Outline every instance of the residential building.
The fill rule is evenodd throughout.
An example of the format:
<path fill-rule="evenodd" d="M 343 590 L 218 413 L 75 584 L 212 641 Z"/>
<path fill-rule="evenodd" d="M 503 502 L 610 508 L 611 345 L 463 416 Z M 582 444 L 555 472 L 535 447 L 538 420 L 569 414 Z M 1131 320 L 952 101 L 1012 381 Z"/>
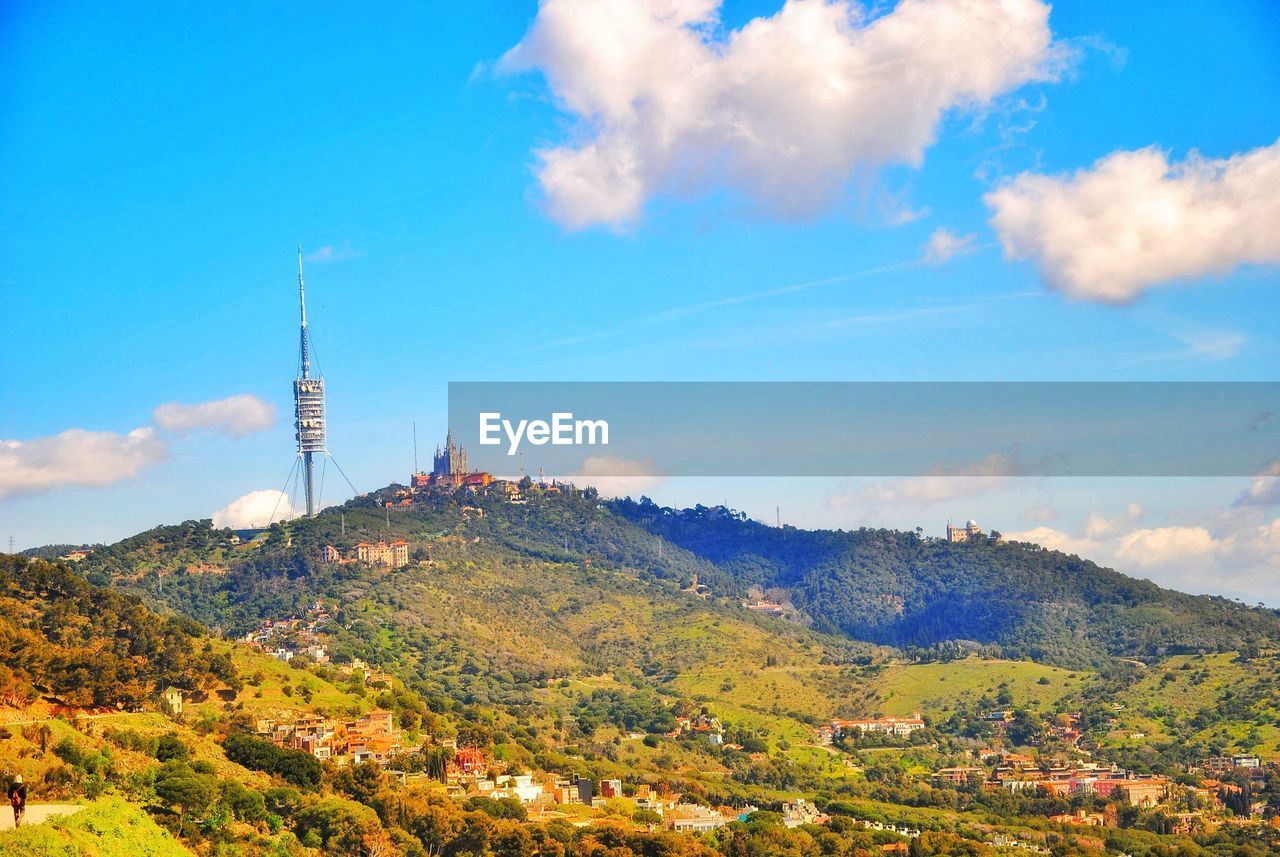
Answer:
<path fill-rule="evenodd" d="M 169 714 L 175 717 L 183 715 L 183 692 L 179 689 L 173 686 L 168 686 L 161 694 L 162 702 Z"/>
<path fill-rule="evenodd" d="M 854 730 L 864 733 L 879 733 L 906 736 L 911 734 L 916 730 L 925 728 L 925 724 L 917 712 L 910 717 L 903 718 L 897 717 L 885 717 L 870 719 L 849 720 L 841 719 L 833 719 L 830 724 L 835 734 L 839 735 Z"/>
<path fill-rule="evenodd" d="M 934 779 L 940 784 L 963 785 L 967 784 L 973 776 L 985 779 L 986 773 L 984 768 L 968 766 L 942 768 L 934 774 Z"/>
<path fill-rule="evenodd" d="M 693 804 L 679 804 L 666 817 L 666 822 L 675 832 L 696 833 L 708 832 L 719 828 L 727 824 L 730 820 L 717 811 L 701 805 Z"/>
<path fill-rule="evenodd" d="M 356 547 L 357 560 L 371 564 L 396 568 L 403 567 L 409 563 L 408 541 L 397 540 L 389 543 L 381 541 L 375 544 L 361 542 Z"/>

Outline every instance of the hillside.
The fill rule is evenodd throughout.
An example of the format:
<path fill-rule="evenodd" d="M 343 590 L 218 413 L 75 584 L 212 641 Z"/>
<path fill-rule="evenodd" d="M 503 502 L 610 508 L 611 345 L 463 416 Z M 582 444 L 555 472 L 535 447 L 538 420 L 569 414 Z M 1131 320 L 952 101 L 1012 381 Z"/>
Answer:
<path fill-rule="evenodd" d="M 770 527 L 720 508 L 675 510 L 624 500 L 610 506 L 621 517 L 715 565 L 738 585 L 778 590 L 823 629 L 870 642 L 901 647 L 928 647 L 955 640 L 998 646 L 1002 655 L 1068 666 L 1099 665 L 1113 657 L 1155 659 L 1174 653 L 1229 651 L 1274 644 L 1280 637 L 1280 612 L 1250 608 L 1223 598 L 1182 594 L 1098 566 L 1088 560 L 1028 544 L 1003 542 L 991 536 L 957 544 L 892 530 L 817 531 Z"/>
<path fill-rule="evenodd" d="M 388 518 L 367 500 L 346 506 L 346 536 L 342 535 L 339 509 L 275 530 L 253 546 L 230 546 L 222 536 L 195 522 L 153 530 L 96 552 L 84 565 L 89 578 L 167 600 L 180 610 L 227 631 L 244 632 L 263 617 L 293 610 L 307 592 L 334 592 L 353 571 L 316 562 L 326 543 L 348 550 L 359 539 L 405 538 L 422 558 L 433 557 L 483 568 L 504 596 L 542 598 L 516 585 L 532 567 L 582 568 L 589 561 L 596 573 L 586 575 L 595 605 L 616 594 L 630 598 L 655 583 L 665 599 L 697 577 L 725 607 L 761 588 L 795 609 L 795 617 L 826 636 L 903 649 L 935 648 L 934 656 L 967 652 L 1074 667 L 1110 667 L 1118 657 L 1153 661 L 1169 654 L 1230 651 L 1274 645 L 1280 638 L 1280 615 L 1220 598 L 1180 594 L 1061 552 L 985 538 L 958 545 L 893 530 L 818 531 L 769 527 L 722 508 L 664 509 L 645 501 L 598 502 L 591 492 L 566 491 L 515 504 L 497 497 L 436 498 L 391 512 Z M 520 641 L 520 629 L 507 629 L 520 652 L 539 649 L 538 641 Z M 162 575 L 185 575 L 183 581 L 164 594 Z M 560 628 L 559 619 L 539 625 L 538 636 Z M 548 640 L 550 651 L 563 652 L 566 638 Z M 571 623 L 561 630 L 575 639 L 583 630 Z M 557 656 L 538 657 L 552 666 Z"/>
<path fill-rule="evenodd" d="M 241 540 L 202 521 L 162 527 L 97 550 L 74 567 L 14 559 L 39 573 L 12 575 L 9 610 L 19 630 L 47 650 L 39 661 L 60 664 L 75 651 L 116 651 L 135 626 L 189 631 L 188 661 L 165 678 L 201 691 L 176 721 L 146 703 L 108 728 L 80 717 L 50 721 L 48 735 L 29 726 L 0 732 L 6 754 L 60 798 L 109 791 L 150 807 L 158 821 L 200 852 L 232 842 L 243 853 L 606 854 L 864 853 L 911 836 L 929 853 L 999 854 L 997 841 L 1019 841 L 1075 855 L 1099 847 L 1047 826 L 1044 819 L 1095 803 L 1121 819 L 1104 837 L 1109 847 L 1136 855 L 1211 845 L 1228 854 L 1258 829 L 1205 827 L 1194 839 L 1174 836 L 1166 811 L 1007 791 L 999 786 L 997 760 L 1017 749 L 1051 767 L 1122 763 L 1143 777 L 1173 778 L 1207 758 L 1246 751 L 1277 760 L 1274 658 L 1258 647 L 1243 655 L 1148 656 L 1151 668 L 1101 650 L 1073 659 L 1015 660 L 1012 641 L 901 648 L 877 644 L 883 627 L 842 629 L 816 612 L 802 587 L 781 585 L 783 569 L 818 560 L 823 551 L 752 544 L 753 554 L 718 551 L 710 534 L 753 525 L 719 510 L 648 514 L 583 493 L 529 490 L 521 503 L 470 494 L 424 496 L 411 507 L 381 508 L 372 497 Z M 484 797 L 477 782 L 449 780 L 453 802 L 433 774 L 399 784 L 375 764 L 324 763 L 318 775 L 281 766 L 274 745 L 246 737 L 260 719 L 353 718 L 375 706 L 390 711 L 412 753 L 383 759 L 387 765 L 421 769 L 453 747 L 479 750 L 498 773 L 623 781 L 627 795 L 593 807 L 559 803 L 532 811 Z M 908 534 L 783 533 L 784 540 L 846 546 L 847 578 L 866 590 L 889 561 L 966 559 L 987 585 L 1035 577 L 1038 553 L 1016 546 L 975 544 L 949 554 Z M 652 831 L 634 796 L 645 787 L 698 804 L 768 809 L 705 839 Z M 1165 602 L 1206 624 L 1217 609 L 1264 641 L 1270 614 L 1154 590 L 1133 581 L 1122 624 L 1142 605 Z M 820 735 L 831 719 L 917 714 L 924 720 L 910 735 Z M 408 563 L 395 568 L 344 559 L 358 543 L 381 539 L 408 541 Z M 800 794 L 820 803 L 834 819 L 822 828 L 784 829 L 778 814 Z M 210 799 L 191 810 L 158 801 L 149 780 L 171 778 Z M 1059 600 L 1074 604 L 1120 574 L 1086 568 L 1076 583 L 1060 582 Z M 988 787 L 939 786 L 933 771 L 980 762 Z M 192 619 L 292 652 L 290 663 L 205 633 Z M 753 612 L 741 603 L 754 586 L 791 605 L 784 617 Z M 177 739 L 191 756 L 185 764 L 159 759 Z M 1202 800 L 1179 785 L 1167 811 Z M 39 666 L 14 675 L 43 695 Z M 878 553 L 850 536 L 903 543 Z M 1254 787 L 1262 799 L 1280 799 L 1279 781 Z M 22 667 L 21 647 L 9 646 L 4 663 Z M 900 826 L 874 835 L 859 820 Z M 144 606 L 192 617 L 161 620 Z M 820 853 L 809 837 L 827 837 Z"/>
<path fill-rule="evenodd" d="M 23 704 L 45 693 L 68 706 L 135 708 L 153 697 L 168 684 L 179 684 L 192 690 L 235 681 L 235 671 L 226 652 L 216 652 L 204 629 L 189 619 L 157 616 L 146 609 L 138 598 L 94 586 L 64 566 L 42 560 L 0 555 L 0 699 L 10 704 Z"/>

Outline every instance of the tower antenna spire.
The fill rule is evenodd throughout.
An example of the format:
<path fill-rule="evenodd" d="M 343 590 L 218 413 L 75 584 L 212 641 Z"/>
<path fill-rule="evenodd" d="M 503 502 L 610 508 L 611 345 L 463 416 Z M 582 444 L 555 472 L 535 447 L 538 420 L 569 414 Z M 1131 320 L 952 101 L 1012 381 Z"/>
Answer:
<path fill-rule="evenodd" d="M 300 369 L 302 378 L 309 378 L 310 363 L 308 334 L 305 299 L 305 289 L 303 271 L 303 264 L 302 245 L 298 244 L 298 275 L 300 310 Z"/>

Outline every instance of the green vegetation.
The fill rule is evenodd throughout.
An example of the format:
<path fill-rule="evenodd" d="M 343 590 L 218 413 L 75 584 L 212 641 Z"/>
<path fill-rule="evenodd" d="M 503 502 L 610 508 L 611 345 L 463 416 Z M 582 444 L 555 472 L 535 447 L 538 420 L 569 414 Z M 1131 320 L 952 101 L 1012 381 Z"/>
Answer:
<path fill-rule="evenodd" d="M 38 686 L 70 706 L 139 707 L 167 684 L 179 683 L 191 689 L 238 681 L 229 656 L 217 651 L 200 626 L 188 619 L 156 617 L 138 599 L 92 585 L 63 565 L 16 556 L 0 556 L 0 698 L 18 702 L 36 699 Z"/>
<path fill-rule="evenodd" d="M 187 857 L 191 854 L 175 837 L 155 823 L 141 808 L 118 798 L 103 798 L 92 803 L 73 815 L 56 818 L 43 824 L 28 826 L 15 831 L 0 832 L 0 857 Z"/>
<path fill-rule="evenodd" d="M 1135 855 L 1280 853 L 1267 829 L 1230 826 L 1175 836 L 1173 809 L 1204 809 L 1206 798 L 1181 789 L 1170 807 L 1151 810 L 1094 800 L 979 786 L 995 770 L 986 748 L 1014 749 L 1045 763 L 1091 759 L 1188 782 L 1185 766 L 1211 754 L 1247 750 L 1280 759 L 1280 672 L 1269 652 L 1280 635 L 1275 613 L 1165 591 L 1066 555 L 991 540 L 953 546 L 893 531 L 814 532 L 763 527 L 723 509 L 664 510 L 646 502 L 601 503 L 592 492 L 545 493 L 526 485 L 527 503 L 513 504 L 494 496 L 436 494 L 388 513 L 373 496 L 335 510 L 274 528 L 240 545 L 205 521 L 163 527 L 97 550 L 74 570 L 42 564 L 34 578 L 54 585 L 8 582 L 13 602 L 0 628 L 51 653 L 128 650 L 173 670 L 145 673 L 198 692 L 179 718 L 125 711 L 97 723 L 55 719 L 0 735 L 0 775 L 21 769 L 45 796 L 116 794 L 148 807 L 155 820 L 202 854 L 623 856 L 628 855 L 870 855 L 905 838 L 856 821 L 910 825 L 912 854 L 1007 854 L 991 843 L 1013 839 L 1072 856 L 1105 847 Z M 441 784 L 452 751 L 444 743 L 483 750 L 500 776 L 525 772 L 622 779 L 628 791 L 601 807 L 557 806 L 555 817 L 537 817 L 515 802 L 474 793 L 451 800 Z M 407 784 L 371 763 L 340 767 L 251 734 L 257 718 L 354 717 L 374 707 L 390 710 L 407 747 L 427 747 L 389 760 Z M 332 659 L 279 661 L 206 633 L 187 619 L 159 619 L 142 605 L 191 617 L 230 637 L 256 629 L 265 620 L 314 615 L 317 600 L 329 618 L 310 629 Z M 747 819 L 698 838 L 649 829 L 656 816 L 629 798 L 639 785 L 678 792 L 694 804 L 760 807 Z M 402 569 L 322 563 L 321 548 L 384 538 L 407 538 L 413 561 Z M 820 745 L 816 728 L 833 719 L 918 713 L 927 725 L 909 736 L 854 733 Z M 1280 811 L 1280 782 L 1244 780 L 1219 811 L 1227 818 L 1248 815 L 1256 802 Z M 18 645 L 0 649 L 26 701 L 50 690 Z M 1048 822 L 1051 815 L 1109 807 L 1117 826 L 1087 834 Z M 827 811 L 829 824 L 786 829 L 778 811 L 800 795 Z M 791 620 L 751 613 L 740 602 L 761 591 L 794 607 Z M 153 679 L 131 695 L 94 690 L 107 704 L 155 708 Z M 946 784 L 931 779 L 939 768 L 978 765 L 977 781 Z M 164 646 L 131 643 L 136 625 L 172 629 Z M 390 675 L 368 683 L 355 658 Z M 302 649 L 293 630 L 272 639 Z M 710 593 L 690 592 L 694 574 Z"/>
<path fill-rule="evenodd" d="M 1274 610 L 1248 608 L 1224 598 L 1183 595 L 1096 565 L 1086 560 L 1029 544 L 1005 543 L 996 534 L 956 544 L 893 530 L 817 531 L 770 527 L 722 508 L 667 509 L 644 500 L 616 502 L 610 507 L 620 516 L 714 564 L 737 585 L 783 590 L 821 628 L 869 641 L 902 647 L 936 647 L 937 658 L 971 651 L 1073 667 L 1106 666 L 1113 657 L 1157 659 L 1171 653 L 1231 651 L 1275 644 L 1280 638 L 1280 618 Z"/>

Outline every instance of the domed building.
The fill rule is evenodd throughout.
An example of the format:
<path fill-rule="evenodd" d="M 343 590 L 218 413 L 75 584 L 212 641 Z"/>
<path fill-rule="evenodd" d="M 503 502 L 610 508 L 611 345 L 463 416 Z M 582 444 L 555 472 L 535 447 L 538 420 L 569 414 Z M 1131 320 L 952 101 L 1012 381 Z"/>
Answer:
<path fill-rule="evenodd" d="M 970 519 L 964 527 L 953 526 L 949 520 L 946 527 L 946 538 L 949 543 L 955 543 L 967 541 L 971 538 L 982 535 L 982 531 L 975 520 Z"/>

